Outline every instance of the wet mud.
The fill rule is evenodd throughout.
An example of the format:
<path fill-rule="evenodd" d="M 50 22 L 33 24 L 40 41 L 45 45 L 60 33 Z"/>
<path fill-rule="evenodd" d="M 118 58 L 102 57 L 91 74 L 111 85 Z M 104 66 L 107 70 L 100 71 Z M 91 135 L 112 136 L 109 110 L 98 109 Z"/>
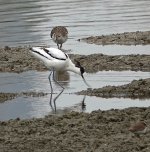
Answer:
<path fill-rule="evenodd" d="M 41 151 L 66 152 L 74 152 L 78 151 L 87 152 L 87 151 L 94 152 L 113 152 L 111 151 L 126 152 L 128 151 L 133 152 L 148 152 L 150 149 L 150 132 L 140 135 L 140 138 L 138 138 L 133 134 L 128 131 L 129 126 L 140 120 L 144 120 L 149 126 L 150 122 L 150 108 L 130 108 L 122 110 L 118 110 L 100 111 L 102 110 L 94 111 L 89 114 L 85 113 L 81 113 L 73 112 L 60 116 L 50 115 L 44 118 L 40 119 L 20 120 L 18 117 L 16 120 L 2 121 L 0 123 L 0 146 L 1 152 L 8 151 L 6 152 L 19 151 L 24 152 L 31 151 L 35 151 L 39 152 Z"/>
<path fill-rule="evenodd" d="M 0 92 L 0 103 L 4 102 L 8 100 L 11 100 L 17 97 L 22 96 L 28 96 L 37 97 L 41 97 L 46 95 L 49 93 L 37 92 L 28 92 L 14 93 L 6 93 Z"/>
<path fill-rule="evenodd" d="M 96 72 L 104 70 L 115 70 L 119 71 L 124 70 L 131 70 L 135 71 L 139 70 L 144 71 L 150 71 L 150 55 L 118 55 L 112 56 L 101 54 L 95 54 L 84 56 L 86 55 L 81 55 L 69 54 L 70 58 L 73 60 L 75 59 L 81 62 L 82 66 L 85 67 L 86 72 Z M 39 61 L 40 60 L 34 58 L 29 51 L 29 47 L 23 47 L 11 48 L 7 46 L 8 47 L 2 48 L 0 50 L 0 72 L 17 72 L 19 73 L 25 71 L 32 70 L 43 71 L 48 69 Z"/>
<path fill-rule="evenodd" d="M 128 32 L 116 34 L 105 35 L 99 36 L 93 36 L 85 38 L 78 39 L 78 41 L 84 41 L 90 44 L 103 45 L 117 44 L 118 45 L 146 45 L 150 44 L 150 31 L 144 31 L 146 32 L 139 31 L 135 31 L 137 32 Z"/>
<path fill-rule="evenodd" d="M 94 89 L 90 89 L 84 90 L 80 92 L 79 92 L 76 94 L 85 95 L 101 97 L 109 98 L 112 97 L 116 97 L 133 98 L 142 98 L 142 99 L 146 98 L 150 98 L 150 78 L 147 79 L 133 80 L 131 83 L 119 86 L 106 86 L 102 88 Z"/>

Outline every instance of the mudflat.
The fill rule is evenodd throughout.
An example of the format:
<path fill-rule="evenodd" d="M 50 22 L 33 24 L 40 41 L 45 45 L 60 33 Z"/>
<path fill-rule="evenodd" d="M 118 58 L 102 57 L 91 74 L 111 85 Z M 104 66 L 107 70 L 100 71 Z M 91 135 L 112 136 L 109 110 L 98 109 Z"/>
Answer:
<path fill-rule="evenodd" d="M 83 113 L 73 112 L 65 114 L 61 116 L 53 115 L 49 115 L 44 118 L 37 118 L 22 120 L 18 118 L 14 120 L 4 121 L 0 121 L 0 152 L 7 152 L 22 151 L 20 152 L 34 151 L 39 152 L 43 151 L 61 152 L 59 151 L 74 152 L 79 151 L 88 152 L 86 151 L 95 152 L 111 152 L 115 151 L 120 152 L 138 152 L 136 151 L 145 152 L 150 152 L 150 132 L 140 135 L 140 139 L 136 136 L 128 131 L 129 126 L 134 123 L 141 120 L 146 122 L 149 127 L 150 125 L 150 107 L 146 108 L 129 108 L 121 110 L 112 109 L 107 111 L 96 110 L 90 113 Z M 80 61 L 81 63 L 89 73 L 105 70 L 113 70 L 120 71 L 124 70 L 141 71 L 150 71 L 150 55 L 116 55 L 112 56 L 101 54 L 82 55 L 68 54 L 73 61 L 75 59 Z M 38 60 L 31 56 L 29 51 L 29 47 L 11 47 L 7 46 L 4 48 L 0 48 L 0 72 L 16 72 L 18 73 L 31 70 L 43 71 L 48 69 Z M 119 86 L 106 86 L 102 88 L 94 89 L 88 89 L 77 93 L 79 94 L 85 94 L 90 96 L 107 97 L 107 98 L 114 97 L 137 98 L 150 98 L 150 78 L 146 79 L 134 80 L 131 83 Z M 94 37 L 85 39 L 88 43 L 101 44 L 103 45 L 108 44 L 114 44 L 139 45 L 137 44 L 148 45 L 150 42 L 149 31 L 145 32 L 132 32 L 120 34 L 115 34 L 107 36 Z M 6 102 L 18 96 L 43 96 L 47 94 L 41 92 L 6 93 L 1 92 L 0 95 L 0 102 Z"/>
<path fill-rule="evenodd" d="M 78 39 L 78 41 L 84 41 L 91 44 L 102 45 L 118 44 L 121 45 L 146 45 L 150 44 L 150 31 L 137 31 L 135 32 L 127 32 L 114 34 L 106 35 L 96 36 L 92 36 L 85 38 Z"/>
<path fill-rule="evenodd" d="M 129 108 L 122 110 L 116 110 L 100 111 L 102 110 L 94 111 L 90 114 L 86 113 L 81 113 L 73 112 L 66 114 L 62 116 L 50 115 L 45 117 L 45 118 L 25 120 L 20 120 L 19 118 L 15 120 L 3 121 L 0 122 L 0 146 L 1 152 L 6 152 L 22 151 L 20 152 L 34 151 L 38 152 L 42 151 L 46 152 L 50 151 L 55 152 L 63 152 L 67 151 L 72 152 L 80 151 L 87 152 L 85 151 L 98 152 L 113 152 L 111 151 L 126 152 L 128 151 L 133 152 L 133 151 L 148 152 L 150 149 L 150 133 L 142 134 L 139 139 L 138 137 L 128 131 L 129 126 L 140 120 L 144 120 L 148 124 L 150 124 L 150 108 Z"/>

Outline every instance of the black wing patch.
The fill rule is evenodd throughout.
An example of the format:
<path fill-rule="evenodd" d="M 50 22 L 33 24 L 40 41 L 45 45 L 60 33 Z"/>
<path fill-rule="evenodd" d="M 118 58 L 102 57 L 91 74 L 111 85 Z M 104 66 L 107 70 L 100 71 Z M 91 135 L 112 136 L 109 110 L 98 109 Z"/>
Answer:
<path fill-rule="evenodd" d="M 30 49 L 33 53 L 34 52 L 44 57 L 49 60 L 51 60 L 46 56 L 45 56 L 39 52 L 34 50 L 32 48 Z"/>
<path fill-rule="evenodd" d="M 50 54 L 49 50 L 48 50 L 45 48 L 42 49 L 53 58 L 60 60 L 67 60 L 63 58 L 59 58 L 51 54 Z M 64 53 L 66 57 L 67 58 L 68 58 L 67 54 Z"/>

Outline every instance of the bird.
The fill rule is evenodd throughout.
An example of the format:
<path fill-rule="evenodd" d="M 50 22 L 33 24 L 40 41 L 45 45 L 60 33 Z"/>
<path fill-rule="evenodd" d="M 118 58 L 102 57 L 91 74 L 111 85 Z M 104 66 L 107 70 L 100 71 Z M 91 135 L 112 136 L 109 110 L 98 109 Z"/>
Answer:
<path fill-rule="evenodd" d="M 133 133 L 137 136 L 139 137 L 140 134 L 143 134 L 147 132 L 148 128 L 147 124 L 143 121 L 140 121 L 130 126 L 128 130 Z"/>
<path fill-rule="evenodd" d="M 52 39 L 57 45 L 58 49 L 62 49 L 62 44 L 66 42 L 68 38 L 68 31 L 66 27 L 62 26 L 57 26 L 53 28 L 50 34 L 50 36 Z"/>
<path fill-rule="evenodd" d="M 51 70 L 51 71 L 48 77 L 51 89 L 51 95 L 53 91 L 53 90 L 51 82 L 51 74 L 55 83 L 56 83 L 63 89 L 65 88 L 55 79 L 55 75 L 54 72 L 57 71 L 70 71 L 75 73 L 81 76 L 85 84 L 89 87 L 91 86 L 86 82 L 86 81 L 83 75 L 85 71 L 85 70 L 81 65 L 79 61 L 75 60 L 75 64 L 72 62 L 68 55 L 59 49 L 55 48 L 49 48 L 35 47 L 31 47 L 30 50 L 33 56 L 43 62 L 46 67 Z"/>

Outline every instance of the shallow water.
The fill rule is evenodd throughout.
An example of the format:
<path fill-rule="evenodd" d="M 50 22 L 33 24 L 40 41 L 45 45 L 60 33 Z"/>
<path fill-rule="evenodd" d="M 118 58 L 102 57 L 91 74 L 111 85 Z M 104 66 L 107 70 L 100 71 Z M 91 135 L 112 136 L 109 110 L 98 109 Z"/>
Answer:
<path fill-rule="evenodd" d="M 69 32 L 69 40 L 64 44 L 63 48 L 66 50 L 70 50 L 74 53 L 90 54 L 94 53 L 115 54 L 129 54 L 133 53 L 137 54 L 150 54 L 150 47 L 136 46 L 129 47 L 123 46 L 111 46 L 105 47 L 94 45 L 88 45 L 82 42 L 78 42 L 77 39 L 93 35 L 98 35 L 125 32 L 135 31 L 142 30 L 142 31 L 149 30 L 150 22 L 150 0 L 115 0 L 111 1 L 107 0 L 94 0 L 90 1 L 76 0 L 59 0 L 55 1 L 49 0 L 28 0 L 22 1 L 18 0 L 12 1 L 5 1 L 1 0 L 0 3 L 0 47 L 7 45 L 11 46 L 30 45 L 48 45 L 53 47 L 57 47 L 52 41 L 49 36 L 51 29 L 55 26 L 59 25 L 63 25 L 67 27 Z"/>
<path fill-rule="evenodd" d="M 59 0 L 55 1 L 49 0 L 27 0 L 23 1 L 19 0 L 6 1 L 0 0 L 0 47 L 9 46 L 48 45 L 52 47 L 56 47 L 56 44 L 53 43 L 49 36 L 51 29 L 55 26 L 62 25 L 66 26 L 69 32 L 69 40 L 63 45 L 63 49 L 67 50 L 71 50 L 70 53 L 84 54 L 86 55 L 96 53 L 103 53 L 108 55 L 129 54 L 150 54 L 150 45 L 143 46 L 143 45 L 134 46 L 114 45 L 103 46 L 83 43 L 85 42 L 78 42 L 77 39 L 90 36 L 135 31 L 144 31 L 149 30 L 150 24 L 150 0 L 115 0 L 111 1 L 107 0 L 94 0 L 90 1 L 76 0 Z M 5 120 L 18 117 L 22 118 L 41 117 L 53 112 L 49 104 L 50 93 L 46 96 L 33 98 L 34 97 L 19 97 L 10 101 L 0 104 L 0 120 Z M 12 73 L 0 73 L 0 92 L 11 92 L 34 91 L 41 91 L 49 93 L 48 72 L 42 72 L 31 71 L 27 72 L 24 72 L 20 74 Z M 66 89 L 65 89 L 56 102 L 57 109 L 57 113 L 64 113 L 71 110 L 82 111 L 81 107 L 81 103 L 85 96 L 78 96 L 73 93 L 87 88 L 81 79 L 81 78 L 73 74 L 66 74 L 65 77 L 60 77 L 59 80 L 62 80 Z M 121 72 L 109 71 L 104 71 L 94 74 L 87 74 L 86 78 L 93 88 L 98 88 L 107 85 L 119 85 L 131 82 L 134 79 L 146 78 L 150 77 L 150 72 L 139 72 L 125 71 Z M 120 98 L 112 98 L 110 99 L 91 97 L 86 96 L 85 101 L 86 107 L 85 111 L 88 112 L 99 109 L 105 110 L 113 108 L 124 108 L 132 106 L 150 106 L 149 100 L 136 100 Z M 54 84 L 55 93 L 60 93 L 60 88 Z"/>
<path fill-rule="evenodd" d="M 12 73 L 0 73 L 0 92 L 20 92 L 24 91 L 25 92 L 34 91 L 38 92 L 43 91 L 49 94 L 43 97 L 28 97 L 22 96 L 6 102 L 0 104 L 0 120 L 4 120 L 13 119 L 19 117 L 23 119 L 26 118 L 39 117 L 43 117 L 48 114 L 54 114 L 54 104 L 52 109 L 49 102 L 50 98 L 50 90 L 48 79 L 47 79 L 49 72 L 45 72 L 27 71 L 29 72 L 24 72 L 20 74 Z M 113 108 L 117 109 L 121 109 L 129 107 L 146 107 L 150 106 L 150 99 L 138 99 L 110 98 L 110 99 L 94 97 L 90 97 L 86 96 L 84 101 L 87 106 L 83 110 L 81 104 L 85 96 L 79 95 L 75 95 L 74 92 L 80 91 L 87 88 L 80 77 L 78 75 L 71 73 L 67 73 L 65 79 L 59 75 L 57 75 L 59 80 L 63 80 L 62 83 L 65 88 L 64 92 L 62 93 L 56 101 L 56 113 L 61 114 L 72 111 L 72 110 L 77 111 L 82 111 L 89 112 L 100 109 L 103 110 L 107 110 Z M 150 78 L 150 72 L 142 72 L 124 71 L 120 72 L 112 71 L 102 71 L 94 74 L 86 74 L 85 77 L 88 82 L 93 88 L 97 88 L 102 87 L 108 85 L 120 85 L 130 83 L 133 79 L 137 80 L 143 78 Z M 60 93 L 61 89 L 59 86 L 53 83 L 54 92 L 53 97 L 54 98 Z"/>

